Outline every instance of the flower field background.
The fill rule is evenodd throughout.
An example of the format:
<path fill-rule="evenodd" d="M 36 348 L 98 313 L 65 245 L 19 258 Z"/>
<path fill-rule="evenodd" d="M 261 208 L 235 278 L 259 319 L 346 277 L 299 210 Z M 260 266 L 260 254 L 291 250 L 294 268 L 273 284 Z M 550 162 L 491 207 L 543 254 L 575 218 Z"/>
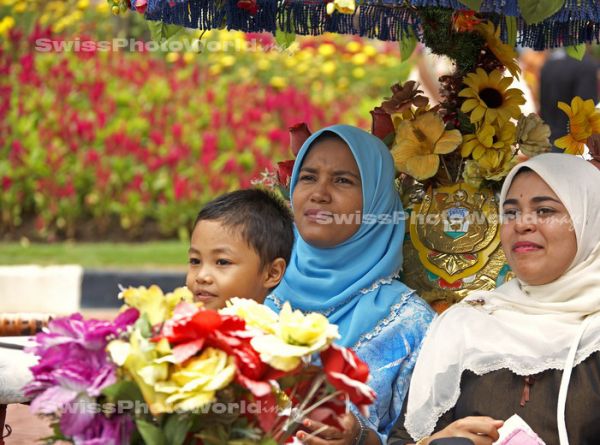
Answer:
<path fill-rule="evenodd" d="M 340 122 L 370 128 L 369 110 L 388 94 L 390 85 L 408 77 L 410 62 L 401 62 L 397 45 L 338 36 L 299 38 L 284 50 L 271 35 L 245 35 L 231 32 L 181 33 L 170 39 L 182 42 L 183 51 L 100 50 L 82 51 L 49 51 L 39 42 L 50 42 L 64 49 L 88 42 L 111 41 L 116 38 L 150 42 L 148 27 L 136 13 L 130 12 L 114 17 L 107 2 L 0 0 L 0 240 L 145 240 L 163 238 L 187 238 L 189 228 L 202 204 L 223 192 L 248 186 L 280 160 L 290 158 L 288 127 L 303 120 L 313 129 Z"/>

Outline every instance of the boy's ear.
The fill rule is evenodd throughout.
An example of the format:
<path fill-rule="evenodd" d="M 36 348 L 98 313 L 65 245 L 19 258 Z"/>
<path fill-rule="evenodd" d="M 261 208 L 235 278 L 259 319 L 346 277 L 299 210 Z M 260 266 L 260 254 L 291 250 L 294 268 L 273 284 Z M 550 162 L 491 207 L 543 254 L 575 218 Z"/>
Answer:
<path fill-rule="evenodd" d="M 282 279 L 286 269 L 286 262 L 284 259 L 279 257 L 272 261 L 267 267 L 267 273 L 266 278 L 264 283 L 264 287 L 270 289 L 276 287 Z"/>

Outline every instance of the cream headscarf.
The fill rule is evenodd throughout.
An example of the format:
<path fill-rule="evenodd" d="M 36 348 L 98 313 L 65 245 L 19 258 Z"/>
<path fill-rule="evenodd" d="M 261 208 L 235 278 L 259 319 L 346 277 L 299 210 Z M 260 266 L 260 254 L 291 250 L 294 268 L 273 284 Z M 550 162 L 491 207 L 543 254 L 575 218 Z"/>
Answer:
<path fill-rule="evenodd" d="M 463 371 L 468 370 L 480 375 L 499 369 L 506 368 L 519 375 L 532 375 L 548 369 L 565 369 L 559 402 L 558 422 L 561 445 L 568 443 L 564 422 L 564 404 L 571 369 L 593 353 L 600 350 L 600 317 L 594 316 L 600 313 L 600 171 L 588 162 L 575 156 L 562 154 L 543 154 L 516 166 L 507 177 L 501 192 L 500 203 L 501 208 L 516 173 L 524 167 L 528 167 L 539 175 L 557 195 L 571 216 L 577 240 L 577 253 L 567 272 L 555 281 L 541 286 L 531 286 L 514 279 L 493 291 L 472 293 L 461 303 L 450 308 L 433 322 L 425 339 L 411 380 L 405 426 L 415 440 L 431 434 L 440 416 L 455 405 L 460 395 L 460 381 Z M 468 304 L 474 300 L 484 300 L 482 305 Z"/>

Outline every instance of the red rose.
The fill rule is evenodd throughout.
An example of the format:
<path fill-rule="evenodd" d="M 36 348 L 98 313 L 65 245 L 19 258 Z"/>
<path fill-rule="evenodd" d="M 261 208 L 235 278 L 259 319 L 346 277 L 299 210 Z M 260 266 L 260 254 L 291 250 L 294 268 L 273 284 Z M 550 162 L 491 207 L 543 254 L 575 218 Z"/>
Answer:
<path fill-rule="evenodd" d="M 345 392 L 349 397 L 351 402 L 358 406 L 371 404 L 375 398 L 375 393 L 366 383 L 369 376 L 369 369 L 367 364 L 358 358 L 358 356 L 352 350 L 333 344 L 320 354 L 323 365 L 328 381 L 338 390 Z"/>
<path fill-rule="evenodd" d="M 293 126 L 289 128 L 290 136 L 290 148 L 295 157 L 297 156 L 300 149 L 304 143 L 312 134 L 308 127 L 306 123 L 302 122 Z"/>
<path fill-rule="evenodd" d="M 285 161 L 278 162 L 277 175 L 278 180 L 281 186 L 286 187 L 284 188 L 289 188 L 291 177 L 293 170 L 295 160 L 287 160 Z"/>
<path fill-rule="evenodd" d="M 371 133 L 376 136 L 383 141 L 389 134 L 396 132 L 390 115 L 381 107 L 377 107 L 370 111 L 372 118 L 372 124 Z"/>

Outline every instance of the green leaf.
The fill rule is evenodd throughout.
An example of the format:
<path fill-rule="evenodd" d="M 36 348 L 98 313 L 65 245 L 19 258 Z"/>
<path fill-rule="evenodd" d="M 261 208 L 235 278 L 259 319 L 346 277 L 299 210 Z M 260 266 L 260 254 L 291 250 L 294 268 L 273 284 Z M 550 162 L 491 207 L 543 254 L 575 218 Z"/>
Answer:
<path fill-rule="evenodd" d="M 279 29 L 277 29 L 275 35 L 275 40 L 280 49 L 287 49 L 295 42 L 296 38 L 296 33 L 289 33 Z"/>
<path fill-rule="evenodd" d="M 139 419 L 136 422 L 137 429 L 144 441 L 145 445 L 167 445 L 167 442 L 163 433 L 159 427 L 143 420 Z"/>
<path fill-rule="evenodd" d="M 112 385 L 105 387 L 102 391 L 103 394 L 109 398 L 114 401 L 122 400 L 135 401 L 137 400 L 142 401 L 144 400 L 140 390 L 138 386 L 132 381 L 125 380 L 116 383 Z"/>
<path fill-rule="evenodd" d="M 400 56 L 402 62 L 408 59 L 414 51 L 417 43 L 416 37 L 412 28 L 408 28 L 406 33 L 403 33 L 400 42 L 399 41 L 400 47 Z"/>
<path fill-rule="evenodd" d="M 557 12 L 564 6 L 565 0 L 518 0 L 519 7 L 523 18 L 528 25 L 536 24 L 555 14 Z"/>
<path fill-rule="evenodd" d="M 158 43 L 162 43 L 175 35 L 180 32 L 184 27 L 180 25 L 168 24 L 158 21 L 147 21 L 148 25 L 151 35 L 152 40 Z"/>
<path fill-rule="evenodd" d="M 505 19 L 506 23 L 507 37 L 507 43 L 512 47 L 516 47 L 517 31 L 517 18 L 513 16 L 506 16 Z"/>
<path fill-rule="evenodd" d="M 482 0 L 459 0 L 460 2 L 461 3 L 465 5 L 471 9 L 478 12 L 481 6 Z"/>
<path fill-rule="evenodd" d="M 582 43 L 582 44 L 566 47 L 566 53 L 572 58 L 580 61 L 582 60 L 584 56 L 586 51 L 586 47 L 585 43 Z"/>
<path fill-rule="evenodd" d="M 176 414 L 169 416 L 164 426 L 164 433 L 166 440 L 169 445 L 182 445 L 184 442 L 188 432 L 193 424 L 192 418 L 189 416 Z"/>

